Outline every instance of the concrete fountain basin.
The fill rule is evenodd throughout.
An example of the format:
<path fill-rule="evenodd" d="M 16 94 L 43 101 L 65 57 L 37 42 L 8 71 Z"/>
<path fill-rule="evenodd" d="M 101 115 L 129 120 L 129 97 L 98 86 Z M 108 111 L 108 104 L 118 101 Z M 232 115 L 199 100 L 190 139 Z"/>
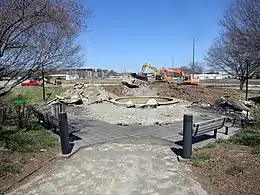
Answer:
<path fill-rule="evenodd" d="M 169 105 L 179 103 L 179 100 L 174 98 L 169 97 L 155 96 L 138 96 L 136 97 L 130 96 L 126 97 L 120 97 L 109 101 L 117 105 L 129 107 L 131 106 L 136 107 L 154 106 Z"/>

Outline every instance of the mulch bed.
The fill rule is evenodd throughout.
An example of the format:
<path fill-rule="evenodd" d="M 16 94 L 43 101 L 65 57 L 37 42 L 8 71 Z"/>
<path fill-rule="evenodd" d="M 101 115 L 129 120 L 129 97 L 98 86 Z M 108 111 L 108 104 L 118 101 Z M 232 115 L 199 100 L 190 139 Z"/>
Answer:
<path fill-rule="evenodd" d="M 22 181 L 22 180 L 30 175 L 36 171 L 44 165 L 49 161 L 54 158 L 59 154 L 60 150 L 59 146 L 57 144 L 57 147 L 48 148 L 43 150 L 36 153 L 24 153 L 1 151 L 0 153 L 0 157 L 1 161 L 4 159 L 6 163 L 4 164 L 10 163 L 11 168 L 12 167 L 20 167 L 18 171 L 11 172 L 6 175 L 2 177 L 0 177 L 0 192 L 3 192 L 8 191 L 17 184 L 17 183 Z"/>
<path fill-rule="evenodd" d="M 204 148 L 193 152 L 195 157 L 203 156 L 204 158 L 203 162 L 196 166 L 193 165 L 192 168 L 193 172 L 197 179 L 204 187 L 210 194 L 236 195 L 240 194 L 247 195 L 260 195 L 260 156 L 255 154 L 251 154 L 251 148 L 246 146 L 238 145 L 231 143 L 219 143 L 213 148 Z"/>

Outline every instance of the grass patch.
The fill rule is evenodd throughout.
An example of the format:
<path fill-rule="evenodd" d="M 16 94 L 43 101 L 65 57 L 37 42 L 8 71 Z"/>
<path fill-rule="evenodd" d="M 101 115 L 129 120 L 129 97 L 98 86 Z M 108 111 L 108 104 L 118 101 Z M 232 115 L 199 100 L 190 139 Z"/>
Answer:
<path fill-rule="evenodd" d="M 43 103 L 42 87 L 40 86 L 33 86 L 29 87 L 25 86 L 18 86 L 13 89 L 7 94 L 5 96 L 1 97 L 1 101 L 4 102 L 9 102 L 11 101 L 18 96 L 22 97 L 26 104 L 37 105 L 39 105 Z M 60 86 L 46 86 L 45 88 L 46 98 L 49 96 L 46 94 L 51 94 L 48 100 L 55 98 L 55 95 L 60 95 L 65 89 Z"/>
<path fill-rule="evenodd" d="M 9 150 L 24 153 L 29 153 L 33 152 L 37 153 L 38 152 L 42 149 L 54 146 L 58 144 L 58 139 L 52 134 L 51 133 L 44 130 L 40 127 L 35 127 L 31 129 L 24 131 L 20 131 L 16 133 L 10 135 L 10 138 L 6 144 L 7 144 L 6 148 L 11 149 Z"/>
<path fill-rule="evenodd" d="M 215 148 L 216 147 L 216 143 L 214 142 L 210 142 L 212 143 L 209 143 L 202 147 L 205 148 Z"/>
<path fill-rule="evenodd" d="M 241 131 L 240 131 L 235 134 L 229 139 L 232 143 L 239 144 L 251 147 L 253 153 L 260 154 L 260 132 L 253 130 L 249 129 L 251 130 Z"/>
<path fill-rule="evenodd" d="M 191 161 L 193 166 L 199 167 L 203 167 L 202 166 L 206 161 L 210 160 L 210 157 L 207 155 L 198 155 L 196 156 L 192 156 Z"/>

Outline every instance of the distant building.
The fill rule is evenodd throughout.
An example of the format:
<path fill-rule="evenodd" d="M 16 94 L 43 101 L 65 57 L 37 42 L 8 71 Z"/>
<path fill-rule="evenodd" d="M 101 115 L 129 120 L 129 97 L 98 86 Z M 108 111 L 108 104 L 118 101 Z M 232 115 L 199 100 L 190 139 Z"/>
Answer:
<path fill-rule="evenodd" d="M 201 80 L 212 80 L 210 79 L 215 80 L 213 79 L 217 80 L 226 79 L 233 78 L 231 75 L 227 74 L 194 74 L 194 78 L 197 78 Z"/>
<path fill-rule="evenodd" d="M 60 74 L 65 74 L 70 76 L 66 78 L 76 79 L 74 78 L 79 79 L 96 78 L 103 78 L 108 77 L 112 75 L 115 77 L 117 77 L 119 76 L 118 73 L 112 70 L 108 71 L 110 70 L 104 69 L 106 70 L 101 69 L 87 68 L 80 68 L 78 69 L 61 69 L 49 71 L 46 73 L 47 75 Z"/>

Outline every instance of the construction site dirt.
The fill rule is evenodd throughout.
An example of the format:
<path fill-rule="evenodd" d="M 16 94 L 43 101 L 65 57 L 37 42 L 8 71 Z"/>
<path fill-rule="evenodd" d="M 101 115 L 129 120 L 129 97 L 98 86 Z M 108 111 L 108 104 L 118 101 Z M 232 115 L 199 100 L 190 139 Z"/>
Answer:
<path fill-rule="evenodd" d="M 204 85 L 184 85 L 180 86 L 173 83 L 160 82 L 154 83 L 146 82 L 135 78 L 127 77 L 119 84 L 114 85 L 92 84 L 77 84 L 66 92 L 63 97 L 58 97 L 57 101 L 69 104 L 77 104 L 84 108 L 85 112 L 80 113 L 84 116 L 87 116 L 88 118 L 100 120 L 108 123 L 120 125 L 129 125 L 136 124 L 144 126 L 163 125 L 167 125 L 177 121 L 181 121 L 184 114 L 192 114 L 195 120 L 207 120 L 214 117 L 229 114 L 243 118 L 245 118 L 247 113 L 251 114 L 249 107 L 255 107 L 255 103 L 250 102 L 250 106 L 244 104 L 245 96 L 244 91 L 226 87 L 227 88 L 208 87 Z M 152 106 L 148 106 L 138 107 L 132 104 L 132 102 L 127 102 L 125 107 L 119 106 L 112 103 L 111 99 L 114 99 L 125 96 L 136 97 L 146 96 L 153 97 L 172 97 L 176 103 L 171 105 L 158 105 L 155 99 L 151 98 L 151 101 L 155 101 Z M 258 94 L 258 90 L 253 92 Z"/>

